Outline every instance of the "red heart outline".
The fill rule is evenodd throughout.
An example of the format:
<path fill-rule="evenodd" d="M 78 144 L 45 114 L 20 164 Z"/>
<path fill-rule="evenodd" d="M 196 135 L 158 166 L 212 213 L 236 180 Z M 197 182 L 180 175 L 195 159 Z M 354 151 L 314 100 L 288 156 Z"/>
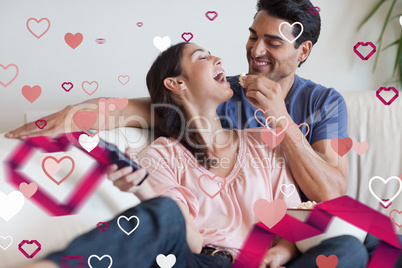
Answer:
<path fill-rule="evenodd" d="M 19 250 L 28 258 L 33 258 L 41 249 L 41 245 L 37 240 L 33 240 L 27 241 L 29 240 L 23 240 L 18 246 Z M 31 254 L 30 255 L 21 247 L 25 244 L 33 244 L 33 243 L 37 245 L 38 248 Z"/>
<path fill-rule="evenodd" d="M 218 15 L 219 14 L 215 11 L 209 11 L 205 13 L 205 16 L 211 21 L 213 21 Z M 214 15 L 213 17 L 208 16 L 211 14 L 215 14 Z"/>
<path fill-rule="evenodd" d="M 321 11 L 319 7 L 318 6 L 314 6 L 309 8 L 309 12 L 313 15 L 316 15 Z M 316 12 L 313 11 L 313 9 L 316 9 Z"/>
<path fill-rule="evenodd" d="M 48 156 L 44 158 L 42 162 L 42 169 L 47 176 L 54 182 L 58 185 L 59 185 L 63 182 L 71 175 L 74 170 L 75 166 L 75 163 L 73 159 L 69 156 L 64 156 L 59 159 L 56 158 L 52 156 Z M 70 171 L 64 178 L 59 181 L 55 180 L 47 171 L 45 168 L 45 163 L 47 159 L 52 159 L 58 163 L 59 163 L 65 159 L 68 159 L 72 162 L 72 166 Z"/>
<path fill-rule="evenodd" d="M 399 95 L 399 91 L 395 89 L 397 88 L 391 87 L 387 87 L 389 88 L 384 87 L 380 87 L 376 92 L 376 97 L 381 100 L 384 105 L 388 105 L 392 104 L 392 103 Z M 384 100 L 380 94 L 381 91 L 384 91 L 382 90 L 386 91 L 390 91 L 392 90 L 395 94 L 393 98 L 392 98 L 387 102 Z"/>
<path fill-rule="evenodd" d="M 216 196 L 223 190 L 226 185 L 227 182 L 225 177 L 221 175 L 216 175 L 212 177 L 207 174 L 202 174 L 198 179 L 198 184 L 200 188 L 206 195 L 212 199 Z M 215 193 L 215 194 L 211 196 L 207 191 L 205 191 L 201 185 L 200 181 L 202 177 L 206 177 L 205 176 L 209 178 L 212 181 L 217 177 L 223 178 L 224 179 L 224 183 L 223 184 L 221 188 L 220 186 L 220 190 Z"/>
<path fill-rule="evenodd" d="M 109 152 L 103 148 L 95 147 L 91 152 L 87 152 L 79 143 L 79 137 L 83 132 L 74 132 L 72 133 L 66 133 L 61 135 L 55 140 L 45 136 L 32 137 L 24 140 L 11 152 L 5 163 L 6 181 L 18 189 L 19 185 L 24 182 L 29 184 L 32 180 L 23 172 L 23 165 L 27 163 L 35 150 L 41 150 L 42 152 L 51 153 L 63 151 L 65 152 L 73 145 L 78 148 L 86 154 L 92 156 L 96 162 L 83 176 L 69 195 L 64 203 L 59 203 L 59 201 L 52 197 L 50 193 L 40 187 L 35 194 L 30 199 L 39 205 L 51 215 L 56 216 L 70 215 L 77 210 L 80 205 L 86 201 L 95 190 L 97 185 L 101 182 L 102 176 L 106 171 L 107 166 L 111 163 Z"/>
<path fill-rule="evenodd" d="M 310 128 L 308 124 L 303 122 L 304 123 L 302 123 L 298 125 L 295 123 L 290 124 L 288 128 L 286 130 L 288 133 L 295 141 L 299 142 L 304 138 L 297 139 L 297 138 L 293 136 L 292 132 L 290 131 L 290 127 L 295 126 L 296 126 L 300 129 L 301 126 L 303 125 L 307 126 L 307 130 L 306 134 L 304 134 L 304 137 L 306 137 L 310 130 Z M 302 133 L 303 135 L 303 132 L 300 130 Z"/>
<path fill-rule="evenodd" d="M 392 211 L 391 209 L 389 216 L 391 220 L 394 224 L 400 228 L 402 227 L 402 223 L 401 225 L 395 222 L 394 219 L 393 219 L 391 214 L 393 213 L 391 212 L 397 212 L 398 214 L 402 214 L 402 210 L 400 211 L 399 211 L 395 209 L 393 209 Z"/>
<path fill-rule="evenodd" d="M 97 224 L 97 228 L 101 231 L 102 231 L 102 232 L 107 230 L 109 226 L 110 225 L 106 222 L 100 222 Z M 103 228 L 101 228 L 101 225 L 105 225 L 105 227 Z"/>
<path fill-rule="evenodd" d="M 193 36 L 194 35 L 190 32 L 184 32 L 181 36 L 184 41 L 189 42 L 191 39 L 192 41 Z M 184 36 L 186 35 L 190 35 L 191 37 L 188 39 L 187 40 Z"/>
<path fill-rule="evenodd" d="M 30 18 L 29 20 L 28 18 L 26 25 L 30 33 L 36 37 L 37 39 L 41 38 L 44 34 L 46 34 L 50 27 L 50 22 L 47 18 L 43 18 L 38 21 L 38 20 L 34 18 Z M 48 22 L 48 26 L 46 30 L 40 35 L 38 36 L 34 33 L 33 33 L 29 27 L 29 23 L 32 19 L 33 20 L 37 22 L 38 24 L 43 20 L 47 21 Z"/>
<path fill-rule="evenodd" d="M 67 92 L 68 92 L 73 88 L 73 84 L 70 82 L 64 82 L 61 87 Z M 66 85 L 70 85 L 71 87 L 68 89 L 67 90 L 64 86 Z"/>
<path fill-rule="evenodd" d="M 266 127 L 266 119 L 264 123 L 263 123 L 259 120 L 257 116 L 257 112 L 260 111 L 264 114 L 269 111 L 270 111 L 274 114 L 272 115 L 275 116 L 275 112 L 273 110 L 269 109 L 265 110 L 265 111 L 261 109 L 257 109 L 254 113 L 254 116 L 257 122 L 264 127 Z"/>
<path fill-rule="evenodd" d="M 36 122 L 35 120 L 35 124 L 39 129 L 43 129 L 47 124 L 48 123 L 44 120 L 37 120 Z M 41 123 L 44 122 L 44 125 L 43 126 L 39 126 L 38 123 Z"/>
<path fill-rule="evenodd" d="M 358 42 L 354 47 L 354 52 L 363 60 L 368 60 L 376 51 L 376 46 L 371 42 L 362 43 L 364 42 Z M 365 58 L 357 49 L 360 45 L 365 46 L 370 45 L 373 49 Z"/>
<path fill-rule="evenodd" d="M 63 268 L 71 268 L 71 267 L 68 263 L 69 260 L 77 260 L 78 262 L 78 264 L 73 268 L 84 268 L 86 265 L 87 261 L 83 256 L 79 255 L 66 255 L 61 258 L 59 263 L 62 267 Z"/>
<path fill-rule="evenodd" d="M 5 87 L 6 87 L 12 83 L 17 77 L 19 73 L 19 69 L 18 69 L 17 65 L 13 64 L 10 64 L 5 67 L 1 64 L 0 63 L 0 67 L 2 67 L 5 71 L 11 66 L 15 67 L 16 69 L 16 73 L 14 77 L 6 84 L 4 84 L 4 83 L 0 81 L 0 84 L 4 86 Z"/>

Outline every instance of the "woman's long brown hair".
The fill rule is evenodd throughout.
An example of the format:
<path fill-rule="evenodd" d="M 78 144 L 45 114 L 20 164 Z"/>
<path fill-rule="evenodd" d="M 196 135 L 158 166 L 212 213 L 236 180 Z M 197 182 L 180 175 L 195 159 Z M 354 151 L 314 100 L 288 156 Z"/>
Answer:
<path fill-rule="evenodd" d="M 195 126 L 192 124 L 186 127 L 187 123 L 189 119 L 183 107 L 176 103 L 172 95 L 173 93 L 165 87 L 164 80 L 169 77 L 176 77 L 182 74 L 181 62 L 183 57 L 183 52 L 185 47 L 188 43 L 183 42 L 172 46 L 160 54 L 154 62 L 147 74 L 146 81 L 152 104 L 155 104 L 155 110 L 160 119 L 159 123 L 155 130 L 157 136 L 171 137 L 176 139 L 182 144 L 193 154 L 200 164 L 209 169 L 214 161 L 209 158 L 209 151 L 204 141 L 199 133 L 195 131 Z M 179 114 L 178 109 L 184 117 Z"/>

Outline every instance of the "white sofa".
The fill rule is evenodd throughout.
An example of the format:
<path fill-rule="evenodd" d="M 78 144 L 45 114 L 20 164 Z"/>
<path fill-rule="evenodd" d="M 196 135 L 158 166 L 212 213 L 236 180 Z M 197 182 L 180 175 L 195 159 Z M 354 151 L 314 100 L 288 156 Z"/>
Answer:
<path fill-rule="evenodd" d="M 402 98 L 397 99 L 390 106 L 386 106 L 376 98 L 375 92 L 369 91 L 349 92 L 342 93 L 348 106 L 349 118 L 348 134 L 352 140 L 362 142 L 366 140 L 369 144 L 369 149 L 364 155 L 360 156 L 352 150 L 348 151 L 349 163 L 349 178 L 348 195 L 388 215 L 391 209 L 401 210 L 402 194 L 398 195 L 388 209 L 384 209 L 369 191 L 368 182 L 374 176 L 380 176 L 385 179 L 402 174 Z M 13 242 L 7 250 L 0 249 L 0 267 L 7 267 L 32 261 L 24 256 L 18 249 L 18 244 L 23 240 L 36 240 L 41 243 L 42 249 L 33 259 L 38 259 L 52 251 L 64 248 L 75 236 L 95 227 L 98 222 L 105 221 L 122 211 L 138 203 L 137 199 L 131 194 L 119 192 L 108 180 L 103 180 L 97 190 L 77 212 L 76 215 L 59 217 L 50 216 L 29 199 L 25 199 L 23 207 L 19 213 L 7 222 L 0 217 L 0 246 L 6 247 L 6 242 L 2 237 L 12 236 Z M 128 145 L 140 151 L 151 142 L 148 130 L 122 128 L 110 131 L 102 131 L 100 135 L 119 146 L 122 151 Z M 51 187 L 53 193 L 61 197 L 76 183 L 76 178 L 69 179 L 64 182 L 62 188 L 54 186 L 51 181 L 44 177 L 39 165 L 34 165 L 40 160 L 40 154 L 35 154 L 32 159 L 32 164 L 27 172 L 36 181 L 47 187 Z M 389 198 L 397 192 L 395 185 L 378 183 L 374 185 L 375 193 L 381 198 Z M 0 160 L 4 161 L 12 149 L 17 145 L 18 141 L 5 139 L 1 134 L 0 141 Z M 16 190 L 5 181 L 4 167 L 0 166 L 0 191 L 6 194 Z M 76 163 L 86 163 L 87 159 L 75 149 L 68 154 L 74 158 Z M 77 165 L 77 177 L 84 172 L 87 165 Z"/>

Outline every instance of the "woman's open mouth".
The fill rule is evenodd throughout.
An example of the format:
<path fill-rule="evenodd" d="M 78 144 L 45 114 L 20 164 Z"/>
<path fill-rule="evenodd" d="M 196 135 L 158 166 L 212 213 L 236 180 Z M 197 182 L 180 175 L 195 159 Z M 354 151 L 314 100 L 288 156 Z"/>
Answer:
<path fill-rule="evenodd" d="M 226 78 L 224 70 L 220 69 L 222 70 L 218 70 L 213 76 L 214 80 L 216 80 L 218 82 L 223 83 L 227 83 L 226 80 Z"/>

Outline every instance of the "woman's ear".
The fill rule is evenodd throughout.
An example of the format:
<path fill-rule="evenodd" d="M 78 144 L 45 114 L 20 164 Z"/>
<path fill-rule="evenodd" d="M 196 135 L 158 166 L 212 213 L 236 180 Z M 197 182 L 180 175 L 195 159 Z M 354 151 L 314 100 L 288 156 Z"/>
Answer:
<path fill-rule="evenodd" d="M 182 91 L 186 88 L 184 81 L 176 77 L 169 77 L 164 79 L 164 86 L 168 89 L 172 91 L 174 93 L 178 93 Z"/>

